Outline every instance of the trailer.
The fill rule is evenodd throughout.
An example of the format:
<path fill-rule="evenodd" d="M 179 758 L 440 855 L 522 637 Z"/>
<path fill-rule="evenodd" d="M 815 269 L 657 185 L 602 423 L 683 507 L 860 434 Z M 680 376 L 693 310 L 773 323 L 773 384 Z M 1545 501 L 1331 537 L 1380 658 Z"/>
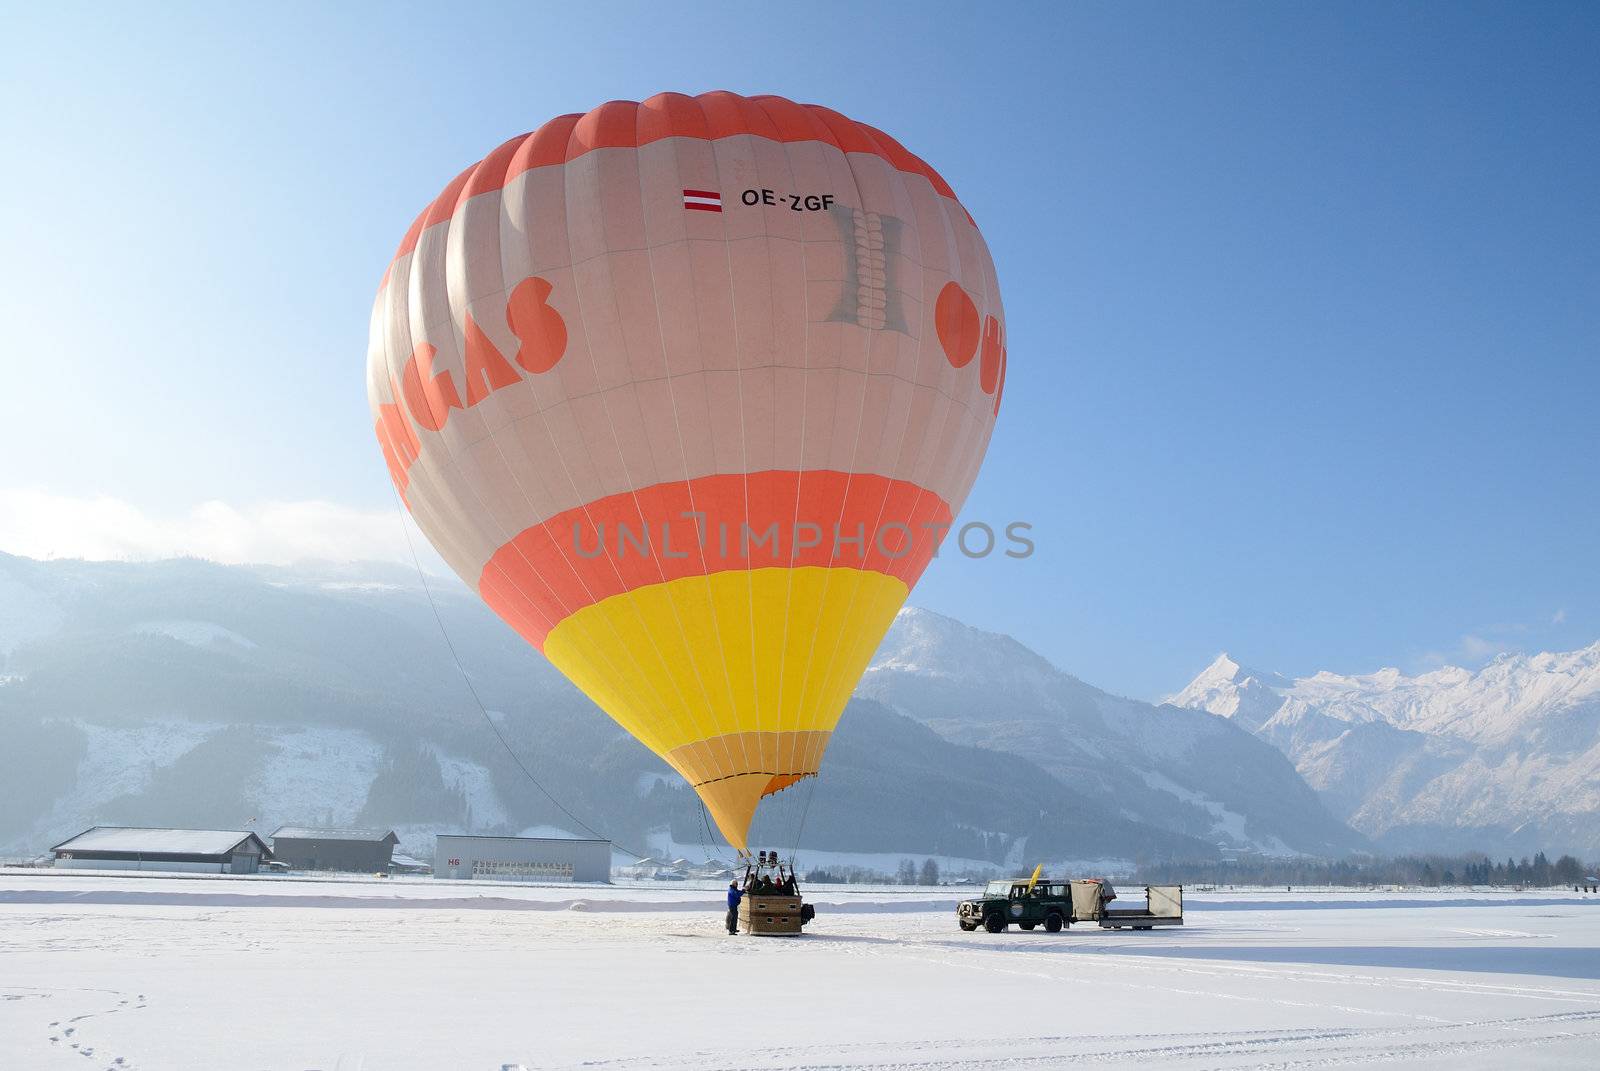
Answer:
<path fill-rule="evenodd" d="M 1108 883 L 1098 879 L 1082 879 L 1071 882 L 1074 921 L 1096 921 L 1101 928 L 1147 930 L 1157 926 L 1183 925 L 1182 885 L 1146 885 L 1144 906 L 1114 907 L 1108 906 L 1118 898 Z"/>

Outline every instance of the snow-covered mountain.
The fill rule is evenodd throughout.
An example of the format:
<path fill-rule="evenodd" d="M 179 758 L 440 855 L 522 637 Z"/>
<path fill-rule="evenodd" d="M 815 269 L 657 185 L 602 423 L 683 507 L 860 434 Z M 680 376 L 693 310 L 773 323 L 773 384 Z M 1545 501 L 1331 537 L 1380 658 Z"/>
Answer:
<path fill-rule="evenodd" d="M 1275 854 L 1339 854 L 1364 845 L 1364 840 L 1334 818 L 1279 753 L 1236 726 L 1185 708 L 1160 706 L 1110 695 L 1062 671 L 1009 636 L 986 632 L 922 608 L 903 609 L 858 688 L 858 695 L 873 698 L 925 724 L 951 740 L 1026 756 L 1065 781 L 1114 802 L 1125 817 L 1184 832 L 1226 848 Z"/>
<path fill-rule="evenodd" d="M 414 572 L 389 566 L 230 567 L 192 560 L 141 563 L 38 561 L 0 555 L 0 751 L 0 853 L 37 849 L 93 823 L 156 824 L 205 822 L 388 824 L 423 843 L 429 831 L 464 828 L 496 833 L 572 824 L 510 760 L 462 682 Z M 759 816 L 756 837 L 790 843 L 802 821 L 812 848 L 859 852 L 905 851 L 999 861 L 1023 849 L 1057 859 L 1206 857 L 1225 851 L 1333 855 L 1366 845 L 1364 838 L 1333 817 L 1281 753 L 1243 729 L 1196 711 L 1117 698 L 1064 673 L 1020 643 L 925 610 L 907 609 L 896 620 L 831 743 L 822 780 L 778 796 Z M 675 843 L 691 844 L 707 835 L 699 804 L 671 770 L 625 734 L 463 587 L 439 580 L 433 598 L 474 685 L 498 727 L 553 795 L 595 827 L 637 846 L 668 832 Z"/>
<path fill-rule="evenodd" d="M 1368 675 L 1347 676 L 1326 672 L 1294 680 L 1245 668 L 1224 653 L 1168 702 L 1217 714 L 1281 748 L 1336 814 L 1389 848 L 1412 850 L 1482 850 L 1494 853 L 1541 850 L 1589 855 L 1600 853 L 1600 642 L 1574 652 L 1501 656 L 1477 672 L 1451 666 L 1412 677 L 1390 667 Z"/>
<path fill-rule="evenodd" d="M 414 573 L 383 567 L 232 568 L 194 560 L 141 563 L 37 561 L 0 555 L 0 586 L 10 611 L 0 621 L 0 855 L 36 851 L 93 823 L 254 825 L 266 832 L 285 822 L 393 825 L 407 845 L 425 848 L 429 831 L 510 832 L 573 824 L 506 754 L 461 679 Z M 754 842 L 790 846 L 800 835 L 812 849 L 845 852 L 905 852 L 1021 865 L 1021 861 L 1208 857 L 1239 838 L 1212 835 L 1212 822 L 1146 821 L 1131 816 L 1120 800 L 1064 780 L 1025 755 L 952 740 L 864 695 L 856 697 L 830 745 L 822 779 L 776 796 L 758 817 Z M 676 774 L 623 732 L 461 586 L 440 580 L 433 595 L 465 669 L 497 726 L 544 787 L 584 822 L 637 849 L 664 836 L 682 846 L 710 840 L 700 805 Z M 1239 733 L 1268 754 L 1294 777 L 1283 757 Z"/>

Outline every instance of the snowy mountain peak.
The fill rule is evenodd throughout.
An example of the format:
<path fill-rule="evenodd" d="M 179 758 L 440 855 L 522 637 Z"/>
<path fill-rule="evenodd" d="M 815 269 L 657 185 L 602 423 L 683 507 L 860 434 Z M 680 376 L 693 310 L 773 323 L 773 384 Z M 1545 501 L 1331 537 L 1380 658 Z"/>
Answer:
<path fill-rule="evenodd" d="M 1241 677 L 1249 675 L 1238 662 L 1233 659 L 1228 652 L 1224 651 L 1199 675 L 1198 679 L 1235 681 Z"/>
<path fill-rule="evenodd" d="M 1472 849 L 1517 842 L 1547 848 L 1540 840 L 1587 849 L 1600 841 L 1600 812 L 1588 787 L 1600 780 L 1600 642 L 1572 652 L 1500 655 L 1477 670 L 1448 666 L 1412 676 L 1392 667 L 1355 675 L 1326 671 L 1291 680 L 1248 672 L 1224 654 L 1168 701 L 1228 718 L 1278 746 L 1337 813 L 1371 836 L 1391 835 L 1397 848 L 1437 847 L 1458 835 L 1457 847 Z"/>
<path fill-rule="evenodd" d="M 1290 684 L 1280 675 L 1247 669 L 1224 651 L 1184 689 L 1165 700 L 1171 705 L 1205 710 L 1218 715 L 1236 720 L 1252 731 L 1273 714 L 1281 704 L 1281 691 Z"/>
<path fill-rule="evenodd" d="M 1050 663 L 1009 636 L 982 630 L 931 610 L 908 606 L 898 612 L 894 625 L 882 642 L 868 670 L 916 672 L 938 677 L 956 677 L 965 680 L 981 680 L 992 676 L 1000 668 L 1013 672 L 1020 668 L 1031 675 L 1054 676 L 1058 672 Z"/>

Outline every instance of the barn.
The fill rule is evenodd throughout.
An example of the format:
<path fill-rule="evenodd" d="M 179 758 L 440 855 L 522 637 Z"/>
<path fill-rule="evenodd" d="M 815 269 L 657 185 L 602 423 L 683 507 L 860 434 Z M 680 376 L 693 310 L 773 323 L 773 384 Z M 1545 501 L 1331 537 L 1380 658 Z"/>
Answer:
<path fill-rule="evenodd" d="M 96 826 L 51 848 L 56 868 L 68 868 L 246 874 L 256 873 L 262 861 L 273 858 L 270 848 L 252 831 Z"/>
<path fill-rule="evenodd" d="M 287 825 L 276 830 L 272 836 L 273 858 L 296 870 L 314 870 L 387 873 L 399 838 L 392 830 L 345 828 L 321 828 Z"/>
<path fill-rule="evenodd" d="M 436 837 L 435 878 L 478 880 L 609 882 L 612 850 L 608 840 L 568 838 L 537 838 L 440 834 Z"/>

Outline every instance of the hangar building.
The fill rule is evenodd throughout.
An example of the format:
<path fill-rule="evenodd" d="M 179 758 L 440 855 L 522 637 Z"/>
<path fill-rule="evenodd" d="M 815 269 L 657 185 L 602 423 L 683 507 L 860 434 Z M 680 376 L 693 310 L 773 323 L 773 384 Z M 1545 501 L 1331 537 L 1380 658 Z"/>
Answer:
<path fill-rule="evenodd" d="M 435 878 L 569 881 L 584 882 L 609 882 L 612 850 L 608 840 L 565 838 L 531 838 L 440 834 L 436 837 Z"/>
<path fill-rule="evenodd" d="M 96 826 L 52 848 L 55 868 L 71 868 L 247 874 L 256 873 L 262 861 L 273 857 L 270 848 L 252 831 Z"/>
<path fill-rule="evenodd" d="M 276 830 L 272 836 L 273 857 L 294 869 L 360 872 L 388 872 L 398 837 L 393 831 L 370 829 L 326 828 L 286 825 Z"/>

